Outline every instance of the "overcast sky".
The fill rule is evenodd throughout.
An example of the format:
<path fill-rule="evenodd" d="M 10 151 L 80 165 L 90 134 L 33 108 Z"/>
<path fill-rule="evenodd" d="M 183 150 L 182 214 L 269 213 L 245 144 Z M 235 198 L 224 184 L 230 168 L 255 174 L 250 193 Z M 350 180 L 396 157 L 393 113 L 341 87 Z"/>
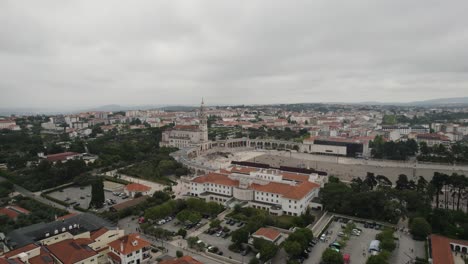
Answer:
<path fill-rule="evenodd" d="M 198 104 L 203 96 L 208 104 L 324 102 L 337 101 L 357 102 L 362 101 L 408 101 L 447 97 L 468 96 L 468 1 L 417 1 L 399 0 L 377 1 L 311 1 L 220 1 L 174 1 L 94 1 L 34 1 L 2 0 L 0 6 L 0 107 L 43 107 L 64 108 L 98 106 L 109 104 L 132 105 L 155 104 Z"/>

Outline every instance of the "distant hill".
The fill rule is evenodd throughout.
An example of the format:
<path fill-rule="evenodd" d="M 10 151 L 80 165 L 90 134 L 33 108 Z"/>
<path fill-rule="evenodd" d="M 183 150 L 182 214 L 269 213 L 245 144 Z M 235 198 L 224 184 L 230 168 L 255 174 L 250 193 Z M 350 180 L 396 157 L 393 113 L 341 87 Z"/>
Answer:
<path fill-rule="evenodd" d="M 468 104 L 468 97 L 457 97 L 455 98 L 444 98 L 428 100 L 421 101 L 417 101 L 406 103 L 409 105 L 444 105 L 463 104 Z"/>

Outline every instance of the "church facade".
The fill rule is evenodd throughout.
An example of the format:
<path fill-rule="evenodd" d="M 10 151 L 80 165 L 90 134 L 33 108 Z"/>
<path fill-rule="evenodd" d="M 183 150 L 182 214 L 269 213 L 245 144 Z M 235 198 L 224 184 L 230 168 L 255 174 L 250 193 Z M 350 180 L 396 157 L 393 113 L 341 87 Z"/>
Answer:
<path fill-rule="evenodd" d="M 203 100 L 202 101 L 198 115 L 199 121 L 199 125 L 177 125 L 170 129 L 166 130 L 162 133 L 162 137 L 161 146 L 166 147 L 175 147 L 180 149 L 185 148 L 192 148 L 196 147 L 200 151 L 204 151 L 211 148 L 211 143 L 208 139 L 208 128 L 207 117 L 205 108 Z"/>

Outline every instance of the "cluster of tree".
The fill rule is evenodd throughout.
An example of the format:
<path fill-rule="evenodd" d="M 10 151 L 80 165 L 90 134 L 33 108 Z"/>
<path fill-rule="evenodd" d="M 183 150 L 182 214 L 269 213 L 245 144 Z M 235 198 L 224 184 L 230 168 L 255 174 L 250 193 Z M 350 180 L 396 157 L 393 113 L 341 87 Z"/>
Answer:
<path fill-rule="evenodd" d="M 209 130 L 208 134 L 208 138 L 211 140 L 221 139 L 222 140 L 229 138 L 241 138 L 245 136 L 247 136 L 246 135 L 242 133 L 242 128 L 240 127 L 211 127 Z"/>
<path fill-rule="evenodd" d="M 11 192 L 13 192 L 14 188 L 13 184 L 11 182 L 6 180 L 7 181 L 0 181 L 0 198 L 3 198 L 8 197 Z"/>
<path fill-rule="evenodd" d="M 143 202 L 139 204 L 125 209 L 117 212 L 107 211 L 101 213 L 101 216 L 109 220 L 114 221 L 133 215 L 138 216 L 144 215 L 145 210 L 155 207 L 162 204 L 171 199 L 171 196 L 168 192 L 158 191 L 153 194 L 154 195 Z"/>
<path fill-rule="evenodd" d="M 419 147 L 420 149 L 420 155 L 418 156 L 418 160 L 423 161 L 432 162 L 455 163 L 464 163 L 468 162 L 468 144 L 462 142 L 458 142 L 450 146 L 446 146 L 442 144 L 436 145 L 429 147 L 425 142 L 421 142 Z"/>
<path fill-rule="evenodd" d="M 373 173 L 369 173 L 364 181 L 359 178 L 354 179 L 350 185 L 346 184 L 331 176 L 328 182 L 321 191 L 320 195 L 322 202 L 327 210 L 349 215 L 353 215 L 358 217 L 374 219 L 396 223 L 401 216 L 406 215 L 421 214 L 426 215 L 430 210 L 430 199 L 420 196 L 427 188 L 427 182 L 421 176 L 417 184 L 421 188 L 414 190 L 409 189 L 409 185 L 402 182 L 400 188 L 393 188 L 388 184 L 389 180 L 382 176 L 375 177 Z"/>
<path fill-rule="evenodd" d="M 91 153 L 100 156 L 95 165 L 96 167 L 115 166 L 121 166 L 145 160 L 161 153 L 171 152 L 172 150 L 159 149 L 159 143 L 161 139 L 162 131 L 160 128 L 149 128 L 151 129 L 139 130 L 131 130 L 126 133 L 118 134 L 114 132 L 105 133 L 102 137 L 99 137 L 94 140 L 88 142 L 88 148 Z"/>
<path fill-rule="evenodd" d="M 468 113 L 462 112 L 453 112 L 445 111 L 439 113 L 433 112 L 427 113 L 423 116 L 415 116 L 411 118 L 407 117 L 403 115 L 384 115 L 382 123 L 390 125 L 400 123 L 415 125 L 430 124 L 442 120 L 446 122 L 456 122 L 461 119 L 465 119 L 468 118 Z"/>
<path fill-rule="evenodd" d="M 30 134 L 25 131 L 16 131 L 4 130 L 0 132 L 0 163 L 6 163 L 10 170 L 15 170 L 25 168 L 28 161 L 33 160 L 37 160 L 37 152 L 44 152 L 44 144 L 42 139 L 40 135 Z"/>
<path fill-rule="evenodd" d="M 449 237 L 461 239 L 468 239 L 468 214 L 463 211 L 467 209 L 468 198 L 466 194 L 467 178 L 463 175 L 456 174 L 448 175 L 436 172 L 429 183 L 423 177 L 419 177 L 417 182 L 408 179 L 406 175 L 400 175 L 393 188 L 383 180 L 383 176 L 376 177 L 372 174 L 368 174 L 365 180 L 356 179 L 349 185 L 343 183 L 331 176 L 329 181 L 321 191 L 320 196 L 326 209 L 336 212 L 360 217 L 385 221 L 396 223 L 402 216 L 410 218 L 410 229 L 415 239 L 423 239 L 432 231 Z"/>
<path fill-rule="evenodd" d="M 343 256 L 341 253 L 334 250 L 330 248 L 327 248 L 322 254 L 322 262 L 325 264 L 343 264 L 344 262 Z"/>
<path fill-rule="evenodd" d="M 27 215 L 21 213 L 15 221 L 10 219 L 4 215 L 0 215 L 0 232 L 5 234 L 13 230 L 23 227 L 42 222 L 49 222 L 54 221 L 56 217 L 59 217 L 67 214 L 67 211 L 50 206 L 29 198 L 20 196 L 16 196 L 10 201 L 13 203 L 29 211 L 31 213 Z"/>
<path fill-rule="evenodd" d="M 264 262 L 265 262 L 273 258 L 276 254 L 278 250 L 278 246 L 271 242 L 263 239 L 255 238 L 253 242 L 253 245 L 260 255 L 260 260 Z"/>
<path fill-rule="evenodd" d="M 258 222 L 262 224 L 261 226 L 267 225 L 274 226 L 285 229 L 288 229 L 292 227 L 305 227 L 310 224 L 315 220 L 314 216 L 310 214 L 310 210 L 308 210 L 303 214 L 299 216 L 289 216 L 285 215 L 281 216 L 274 216 L 263 210 L 250 207 L 235 206 L 233 212 L 229 216 L 236 219 L 246 222 Z"/>
<path fill-rule="evenodd" d="M 309 242 L 313 239 L 313 234 L 311 230 L 307 228 L 299 228 L 288 237 L 283 244 L 283 247 L 290 257 L 291 258 L 296 258 L 300 256 L 309 246 Z"/>
<path fill-rule="evenodd" d="M 200 211 L 209 216 L 214 216 L 220 213 L 224 208 L 223 206 L 214 202 L 206 202 L 203 200 L 195 198 L 188 198 L 190 199 L 182 200 L 179 199 L 175 200 L 170 200 L 162 204 L 149 208 L 145 212 L 145 217 L 148 219 L 156 220 L 164 218 L 171 215 L 176 215 L 180 221 L 188 221 L 197 222 L 197 218 L 201 218 Z M 182 213 L 179 217 L 179 213 Z"/>
<path fill-rule="evenodd" d="M 86 164 L 83 160 L 69 160 L 63 163 L 59 161 L 54 164 L 46 160 L 42 160 L 37 166 L 32 166 L 17 173 L 14 173 L 9 179 L 15 183 L 31 191 L 36 191 L 56 187 L 56 186 L 71 182 L 89 170 Z"/>
<path fill-rule="evenodd" d="M 188 169 L 180 163 L 176 161 L 169 155 L 168 151 L 164 151 L 151 157 L 150 160 L 141 162 L 125 168 L 119 171 L 119 172 L 124 174 L 155 181 L 161 181 L 165 183 L 169 181 L 164 177 L 166 176 L 173 175 L 180 176 L 188 174 Z M 163 148 L 160 149 L 163 150 Z"/>
<path fill-rule="evenodd" d="M 91 183 L 92 188 L 91 193 L 91 200 L 89 206 L 91 208 L 102 208 L 105 200 L 104 190 L 104 186 L 102 178 L 96 178 L 92 184 Z"/>
<path fill-rule="evenodd" d="M 385 141 L 382 136 L 378 135 L 374 139 L 373 141 L 370 141 L 369 145 L 372 149 L 371 154 L 373 158 L 383 159 L 400 160 L 406 160 L 408 157 L 417 155 L 418 149 L 418 145 L 416 141 L 411 139 L 411 140 L 395 142 L 393 141 Z"/>

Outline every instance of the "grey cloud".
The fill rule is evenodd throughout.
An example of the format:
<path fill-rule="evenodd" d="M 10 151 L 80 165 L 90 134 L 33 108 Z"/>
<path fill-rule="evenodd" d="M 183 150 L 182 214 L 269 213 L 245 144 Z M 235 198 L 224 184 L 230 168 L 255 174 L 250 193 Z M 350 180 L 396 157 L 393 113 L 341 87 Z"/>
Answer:
<path fill-rule="evenodd" d="M 466 49 L 468 42 L 468 18 L 464 13 L 468 6 L 468 2 L 412 1 L 241 1 L 204 1 L 1 1 L 0 6 L 0 102 L 1 106 L 40 107 L 46 106 L 67 107 L 91 106 L 114 103 L 127 105 L 150 104 L 197 104 L 202 95 L 212 104 L 342 101 L 407 101 L 443 97 L 468 96 L 468 55 Z"/>

